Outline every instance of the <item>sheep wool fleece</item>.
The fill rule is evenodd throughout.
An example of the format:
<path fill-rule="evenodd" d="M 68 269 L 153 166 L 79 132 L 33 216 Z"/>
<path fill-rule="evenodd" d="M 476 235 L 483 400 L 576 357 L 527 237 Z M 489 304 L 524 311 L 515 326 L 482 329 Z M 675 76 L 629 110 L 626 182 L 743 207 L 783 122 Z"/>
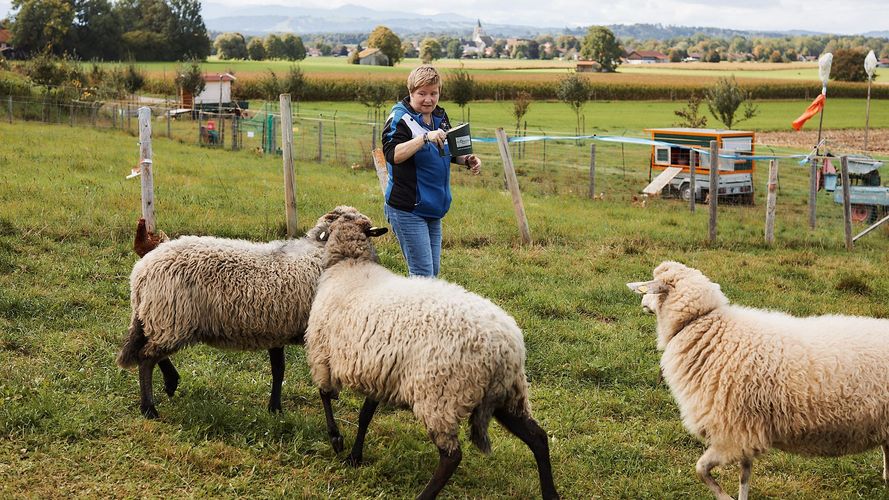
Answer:
<path fill-rule="evenodd" d="M 654 277 L 672 289 L 657 307 L 659 343 L 664 349 L 661 365 L 666 379 L 680 407 L 684 426 L 692 433 L 709 441 L 727 461 L 750 457 L 774 447 L 805 455 L 834 456 L 861 452 L 889 441 L 889 320 L 835 315 L 800 318 L 777 312 L 730 305 L 718 287 L 698 271 L 670 261 L 656 268 Z"/>
<path fill-rule="evenodd" d="M 342 261 L 324 271 L 311 312 L 306 337 L 306 350 L 313 380 L 323 391 L 337 391 L 344 386 L 358 390 L 376 400 L 412 409 L 438 447 L 451 451 L 459 448 L 458 433 L 461 421 L 472 414 L 473 428 L 485 430 L 494 410 L 505 405 L 516 415 L 530 415 L 527 381 L 524 374 L 525 350 L 521 331 L 512 317 L 491 302 L 456 285 L 430 278 L 399 276 L 372 262 L 358 259 Z"/>

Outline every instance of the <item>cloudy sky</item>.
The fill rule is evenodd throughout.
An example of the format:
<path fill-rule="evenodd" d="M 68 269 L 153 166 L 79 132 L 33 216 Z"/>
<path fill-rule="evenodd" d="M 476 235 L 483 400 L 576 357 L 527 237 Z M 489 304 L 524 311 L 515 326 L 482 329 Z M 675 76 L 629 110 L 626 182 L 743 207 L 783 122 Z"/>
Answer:
<path fill-rule="evenodd" d="M 535 26 L 571 27 L 604 24 L 656 23 L 687 26 L 705 26 L 749 30 L 790 30 L 795 29 L 846 34 L 889 30 L 889 0 L 879 0 L 632 0 L 591 1 L 587 0 L 447 0 L 435 2 L 405 2 L 401 0 L 375 0 L 362 5 L 377 10 L 391 10 L 429 14 L 449 12 L 472 18 L 480 18 L 483 23 L 521 24 Z M 237 0 L 236 4 L 284 4 L 308 7 L 332 8 L 357 1 L 327 0 Z M 214 0 L 223 3 L 235 2 L 235 0 Z"/>

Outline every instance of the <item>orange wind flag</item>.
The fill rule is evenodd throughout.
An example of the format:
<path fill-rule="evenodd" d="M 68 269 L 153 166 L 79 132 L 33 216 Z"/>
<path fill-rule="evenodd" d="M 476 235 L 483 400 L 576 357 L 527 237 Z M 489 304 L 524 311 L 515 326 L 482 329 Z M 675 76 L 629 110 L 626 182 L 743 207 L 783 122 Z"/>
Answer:
<path fill-rule="evenodd" d="M 812 102 L 802 115 L 799 116 L 796 120 L 792 122 L 792 127 L 798 131 L 803 127 L 804 123 L 814 116 L 823 109 L 826 98 L 826 96 L 822 93 Z"/>

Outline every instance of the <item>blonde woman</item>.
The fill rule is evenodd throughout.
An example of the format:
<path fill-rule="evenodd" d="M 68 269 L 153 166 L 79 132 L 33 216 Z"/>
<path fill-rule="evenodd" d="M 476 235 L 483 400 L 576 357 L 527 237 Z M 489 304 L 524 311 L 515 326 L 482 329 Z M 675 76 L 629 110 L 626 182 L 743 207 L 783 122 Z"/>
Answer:
<path fill-rule="evenodd" d="M 439 274 L 441 246 L 441 220 L 449 209 L 452 199 L 450 188 L 450 163 L 462 165 L 476 174 L 480 173 L 481 161 L 476 155 L 450 156 L 445 139 L 450 123 L 445 110 L 438 105 L 441 93 L 441 76 L 432 66 L 424 65 L 413 70 L 407 78 L 408 96 L 393 107 L 382 132 L 382 142 L 387 164 L 389 179 L 385 194 L 385 214 L 398 240 L 408 265 L 410 275 L 435 277 Z"/>

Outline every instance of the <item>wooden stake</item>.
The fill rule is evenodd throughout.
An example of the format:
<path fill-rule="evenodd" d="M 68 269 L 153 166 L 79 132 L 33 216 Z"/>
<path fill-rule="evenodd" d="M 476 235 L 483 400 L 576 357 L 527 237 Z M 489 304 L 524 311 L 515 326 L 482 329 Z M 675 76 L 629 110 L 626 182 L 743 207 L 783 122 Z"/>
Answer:
<path fill-rule="evenodd" d="M 317 161 L 320 163 L 323 159 L 323 152 L 322 148 L 323 142 L 323 123 L 320 119 L 318 122 L 318 152 Z"/>
<path fill-rule="evenodd" d="M 496 134 L 499 148 L 503 163 L 504 171 L 508 188 L 512 196 L 515 214 L 523 244 L 531 244 L 532 242 L 527 220 L 511 156 L 509 150 L 507 136 L 502 128 L 496 128 Z"/>
<path fill-rule="evenodd" d="M 9 96 L 8 97 L 8 120 L 10 124 L 13 123 L 13 100 L 11 95 Z"/>
<path fill-rule="evenodd" d="M 710 142 L 710 160 L 709 183 L 710 184 L 709 195 L 710 199 L 709 204 L 709 240 L 711 244 L 716 242 L 717 236 L 717 216 L 719 172 L 718 171 L 719 161 L 718 154 L 719 150 L 717 141 L 714 140 Z"/>
<path fill-rule="evenodd" d="M 817 182 L 817 178 L 818 160 L 813 158 L 810 164 L 809 192 L 808 201 L 809 215 L 808 220 L 810 229 L 815 229 L 816 225 L 816 204 Z"/>
<path fill-rule="evenodd" d="M 593 143 L 590 148 L 590 159 L 589 182 L 589 197 L 594 200 L 595 197 L 595 179 L 596 149 L 596 145 Z"/>
<path fill-rule="evenodd" d="M 293 141 L 293 128 L 291 110 L 291 98 L 290 94 L 280 94 L 279 98 L 280 102 L 281 120 L 282 151 L 284 178 L 287 238 L 295 238 L 297 230 L 297 221 L 296 190 L 293 159 L 292 153 Z"/>
<path fill-rule="evenodd" d="M 770 245 L 774 243 L 774 226 L 776 211 L 776 204 L 778 184 L 778 165 L 777 160 L 770 160 L 769 167 L 767 190 L 766 221 L 765 228 L 765 242 Z"/>
<path fill-rule="evenodd" d="M 850 191 L 850 185 L 847 156 L 841 156 L 841 173 L 843 189 L 842 193 L 843 197 L 843 207 L 844 227 L 845 245 L 847 250 L 852 250 L 853 246 L 851 212 Z"/>
<path fill-rule="evenodd" d="M 388 182 L 388 174 L 387 163 L 382 149 L 377 148 L 372 151 L 373 160 L 376 172 L 380 185 L 381 190 L 385 196 L 385 193 Z"/>
<path fill-rule="evenodd" d="M 142 216 L 146 222 L 146 228 L 149 233 L 156 233 L 156 224 L 154 210 L 152 147 L 151 138 L 151 110 L 147 107 L 142 107 L 138 109 L 139 128 L 141 193 L 142 197 Z"/>

